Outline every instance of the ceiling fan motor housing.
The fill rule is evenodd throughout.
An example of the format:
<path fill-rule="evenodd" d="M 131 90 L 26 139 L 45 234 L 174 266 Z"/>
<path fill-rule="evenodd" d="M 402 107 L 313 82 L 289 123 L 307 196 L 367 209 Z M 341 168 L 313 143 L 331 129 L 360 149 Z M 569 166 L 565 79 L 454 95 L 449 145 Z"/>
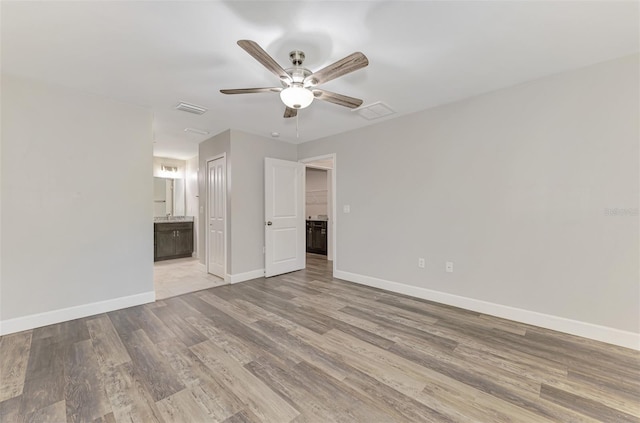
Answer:
<path fill-rule="evenodd" d="M 291 61 L 294 66 L 301 66 L 305 58 L 305 56 L 304 52 L 298 50 L 294 50 L 289 53 L 290 62 Z"/>

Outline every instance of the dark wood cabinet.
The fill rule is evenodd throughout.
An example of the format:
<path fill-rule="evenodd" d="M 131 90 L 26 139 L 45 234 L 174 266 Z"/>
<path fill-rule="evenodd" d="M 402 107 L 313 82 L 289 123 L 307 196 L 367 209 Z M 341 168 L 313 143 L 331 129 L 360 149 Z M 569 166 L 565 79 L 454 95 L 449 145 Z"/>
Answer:
<path fill-rule="evenodd" d="M 313 221 L 306 221 L 306 252 L 327 255 L 327 221 Z"/>
<path fill-rule="evenodd" d="M 161 223 L 154 223 L 154 261 L 164 260 L 177 258 L 190 257 L 193 252 L 193 222 L 166 222 Z"/>

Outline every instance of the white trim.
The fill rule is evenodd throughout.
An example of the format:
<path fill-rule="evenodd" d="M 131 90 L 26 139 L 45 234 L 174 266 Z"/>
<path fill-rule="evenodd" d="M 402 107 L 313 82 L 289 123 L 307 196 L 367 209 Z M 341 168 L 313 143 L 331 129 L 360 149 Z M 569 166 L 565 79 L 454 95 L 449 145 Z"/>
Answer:
<path fill-rule="evenodd" d="M 155 291 L 150 291 L 144 293 L 86 304 L 26 316 L 0 321 L 0 335 L 4 335 L 58 323 L 86 317 L 143 304 L 155 302 Z"/>
<path fill-rule="evenodd" d="M 613 328 L 523 309 L 503 305 L 409 285 L 343 271 L 334 271 L 334 277 L 364 285 L 386 290 L 457 307 L 519 322 L 554 330 L 595 340 L 637 350 L 640 350 L 640 334 Z"/>
<path fill-rule="evenodd" d="M 252 271 L 242 273 L 234 274 L 226 274 L 225 280 L 232 284 L 246 281 L 258 278 L 261 278 L 265 276 L 265 269 L 257 269 Z"/>

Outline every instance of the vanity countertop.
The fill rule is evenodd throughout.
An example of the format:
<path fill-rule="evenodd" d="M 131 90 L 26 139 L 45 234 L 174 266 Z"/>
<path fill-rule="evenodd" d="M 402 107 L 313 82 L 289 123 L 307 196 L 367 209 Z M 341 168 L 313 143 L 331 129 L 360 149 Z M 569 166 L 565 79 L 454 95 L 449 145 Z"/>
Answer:
<path fill-rule="evenodd" d="M 155 217 L 154 218 L 154 222 L 157 223 L 163 223 L 184 222 L 193 222 L 195 217 L 191 216 L 157 216 Z"/>

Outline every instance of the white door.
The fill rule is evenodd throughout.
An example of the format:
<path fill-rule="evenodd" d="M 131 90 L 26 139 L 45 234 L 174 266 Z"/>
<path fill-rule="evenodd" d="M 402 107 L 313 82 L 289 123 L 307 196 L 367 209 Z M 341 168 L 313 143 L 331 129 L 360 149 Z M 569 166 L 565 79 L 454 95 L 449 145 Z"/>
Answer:
<path fill-rule="evenodd" d="M 300 163 L 268 158 L 265 158 L 265 277 L 273 276 L 305 268 L 305 239 L 304 196 L 304 164 Z"/>
<path fill-rule="evenodd" d="M 225 219 L 226 207 L 226 159 L 223 157 L 207 162 L 207 175 L 208 193 L 207 216 L 208 227 L 207 240 L 207 268 L 208 272 L 224 279 L 226 270 L 226 254 L 225 229 L 226 223 Z"/>

